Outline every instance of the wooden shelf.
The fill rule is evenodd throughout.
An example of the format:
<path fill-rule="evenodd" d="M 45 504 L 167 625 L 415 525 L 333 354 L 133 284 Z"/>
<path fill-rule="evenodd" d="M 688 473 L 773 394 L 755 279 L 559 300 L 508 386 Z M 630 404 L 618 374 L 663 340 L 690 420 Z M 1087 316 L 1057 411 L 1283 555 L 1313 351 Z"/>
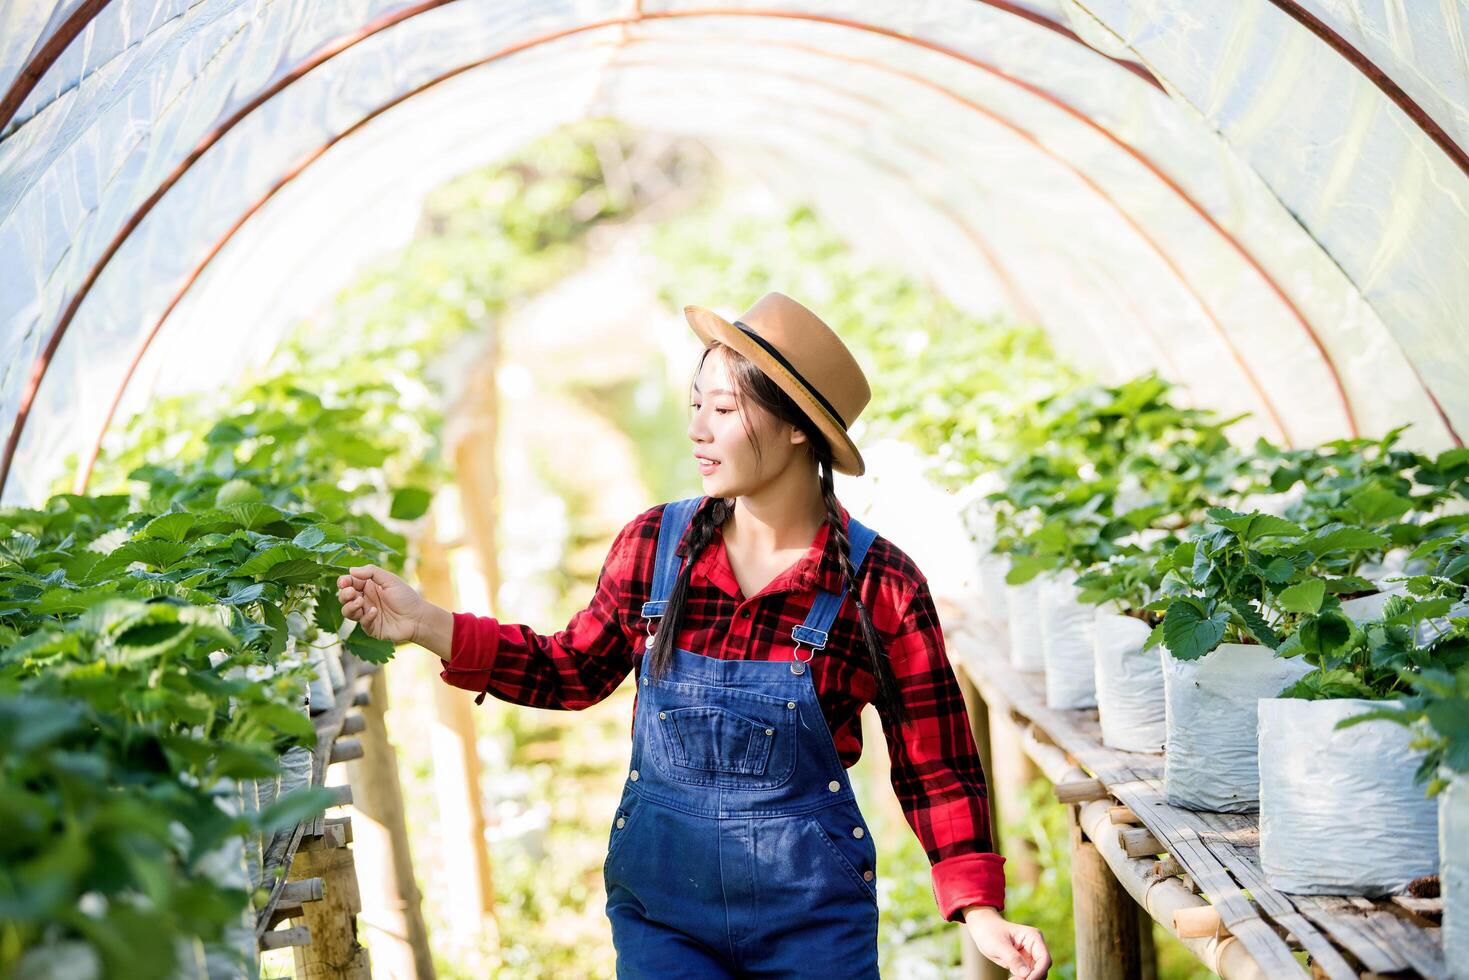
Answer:
<path fill-rule="evenodd" d="M 1258 813 L 1232 814 L 1195 811 L 1166 804 L 1162 792 L 1163 754 L 1125 752 L 1102 745 L 1097 709 L 1050 710 L 1045 704 L 1043 675 L 1015 670 L 1009 662 L 1006 635 L 980 620 L 951 616 L 946 623 L 947 644 L 955 670 L 976 689 L 993 718 L 1009 718 L 1021 728 L 1024 751 L 1077 808 L 1081 825 L 1125 889 L 1169 932 L 1178 935 L 1171 910 L 1208 903 L 1220 928 L 1209 939 L 1180 938 L 1206 966 L 1225 978 L 1322 978 L 1353 980 L 1378 974 L 1444 980 L 1448 977 L 1430 899 L 1420 910 L 1401 900 L 1285 894 L 1267 885 L 1258 857 Z M 1184 876 L 1159 878 L 1155 855 L 1167 852 L 1164 869 L 1182 869 Z M 1125 806 L 1132 824 L 1113 825 L 1109 813 Z M 1312 958 L 1309 972 L 1292 953 L 1303 948 Z M 1167 881 L 1178 889 L 1156 895 L 1152 891 Z M 1185 882 L 1202 894 L 1190 903 L 1181 893 L 1192 894 Z M 1106 790 L 1100 798 L 1093 780 Z"/>

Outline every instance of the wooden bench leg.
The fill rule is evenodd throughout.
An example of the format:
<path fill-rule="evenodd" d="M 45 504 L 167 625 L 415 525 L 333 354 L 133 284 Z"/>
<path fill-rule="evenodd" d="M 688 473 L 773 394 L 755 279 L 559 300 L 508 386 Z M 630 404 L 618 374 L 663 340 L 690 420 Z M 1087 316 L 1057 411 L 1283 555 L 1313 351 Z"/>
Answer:
<path fill-rule="evenodd" d="M 1117 879 L 1096 847 L 1084 834 L 1078 820 L 1078 805 L 1067 805 L 1072 849 L 1073 911 L 1076 939 L 1076 975 L 1091 980 L 1138 980 L 1142 977 L 1140 927 L 1137 904 Z"/>

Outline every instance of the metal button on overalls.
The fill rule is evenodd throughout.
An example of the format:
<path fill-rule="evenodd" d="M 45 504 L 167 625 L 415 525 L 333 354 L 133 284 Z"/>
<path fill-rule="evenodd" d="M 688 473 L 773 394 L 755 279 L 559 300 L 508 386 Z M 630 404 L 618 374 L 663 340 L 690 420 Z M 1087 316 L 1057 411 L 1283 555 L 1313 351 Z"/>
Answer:
<path fill-rule="evenodd" d="M 607 902 L 620 980 L 671 976 L 734 977 L 746 972 L 794 977 L 877 978 L 876 851 L 852 791 L 840 777 L 844 770 L 818 700 L 812 671 L 794 674 L 785 660 L 726 660 L 675 647 L 671 671 L 655 681 L 645 673 L 645 658 L 640 658 L 631 766 L 604 863 Z M 660 531 L 652 594 L 643 615 L 661 617 L 682 560 L 673 552 L 700 498 L 668 504 Z M 795 629 L 794 641 L 820 651 L 844 597 L 820 591 L 805 623 Z M 851 519 L 849 535 L 852 565 L 858 568 L 875 533 Z"/>

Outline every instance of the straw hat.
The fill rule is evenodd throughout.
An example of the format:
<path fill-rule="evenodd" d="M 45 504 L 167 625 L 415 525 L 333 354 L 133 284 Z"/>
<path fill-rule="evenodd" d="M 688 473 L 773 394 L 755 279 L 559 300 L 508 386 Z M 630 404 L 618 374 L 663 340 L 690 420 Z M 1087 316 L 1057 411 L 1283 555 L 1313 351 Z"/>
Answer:
<path fill-rule="evenodd" d="M 766 293 L 733 324 L 707 308 L 689 304 L 683 308 L 691 328 L 706 346 L 716 340 L 751 360 L 800 406 L 831 443 L 834 469 L 857 477 L 865 472 L 865 462 L 847 430 L 870 400 L 872 394 L 861 367 L 835 332 L 809 309 L 784 294 L 774 291 Z"/>

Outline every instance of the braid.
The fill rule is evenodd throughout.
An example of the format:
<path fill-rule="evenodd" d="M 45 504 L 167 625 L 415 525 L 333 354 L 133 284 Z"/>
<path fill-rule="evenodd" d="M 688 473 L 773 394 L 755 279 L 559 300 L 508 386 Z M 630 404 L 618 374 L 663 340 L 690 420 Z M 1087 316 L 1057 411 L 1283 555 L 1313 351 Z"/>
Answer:
<path fill-rule="evenodd" d="M 733 506 L 733 499 L 716 497 L 712 503 L 702 502 L 694 514 L 684 542 L 686 559 L 672 589 L 664 615 L 660 618 L 651 643 L 644 649 L 648 659 L 647 670 L 655 679 L 663 676 L 671 665 L 677 628 L 686 601 L 691 572 L 694 562 L 712 540 L 715 531 L 724 524 Z"/>
<path fill-rule="evenodd" d="M 871 667 L 877 688 L 876 704 L 881 712 L 901 724 L 910 720 L 898 693 L 898 685 L 880 638 L 873 625 L 869 611 L 861 600 L 849 554 L 850 549 L 848 537 L 842 525 L 840 512 L 834 491 L 834 479 L 830 462 L 823 458 L 820 467 L 820 478 L 822 494 L 827 510 L 830 533 L 835 536 L 841 568 L 849 598 L 856 604 L 864 640 L 871 660 Z"/>

